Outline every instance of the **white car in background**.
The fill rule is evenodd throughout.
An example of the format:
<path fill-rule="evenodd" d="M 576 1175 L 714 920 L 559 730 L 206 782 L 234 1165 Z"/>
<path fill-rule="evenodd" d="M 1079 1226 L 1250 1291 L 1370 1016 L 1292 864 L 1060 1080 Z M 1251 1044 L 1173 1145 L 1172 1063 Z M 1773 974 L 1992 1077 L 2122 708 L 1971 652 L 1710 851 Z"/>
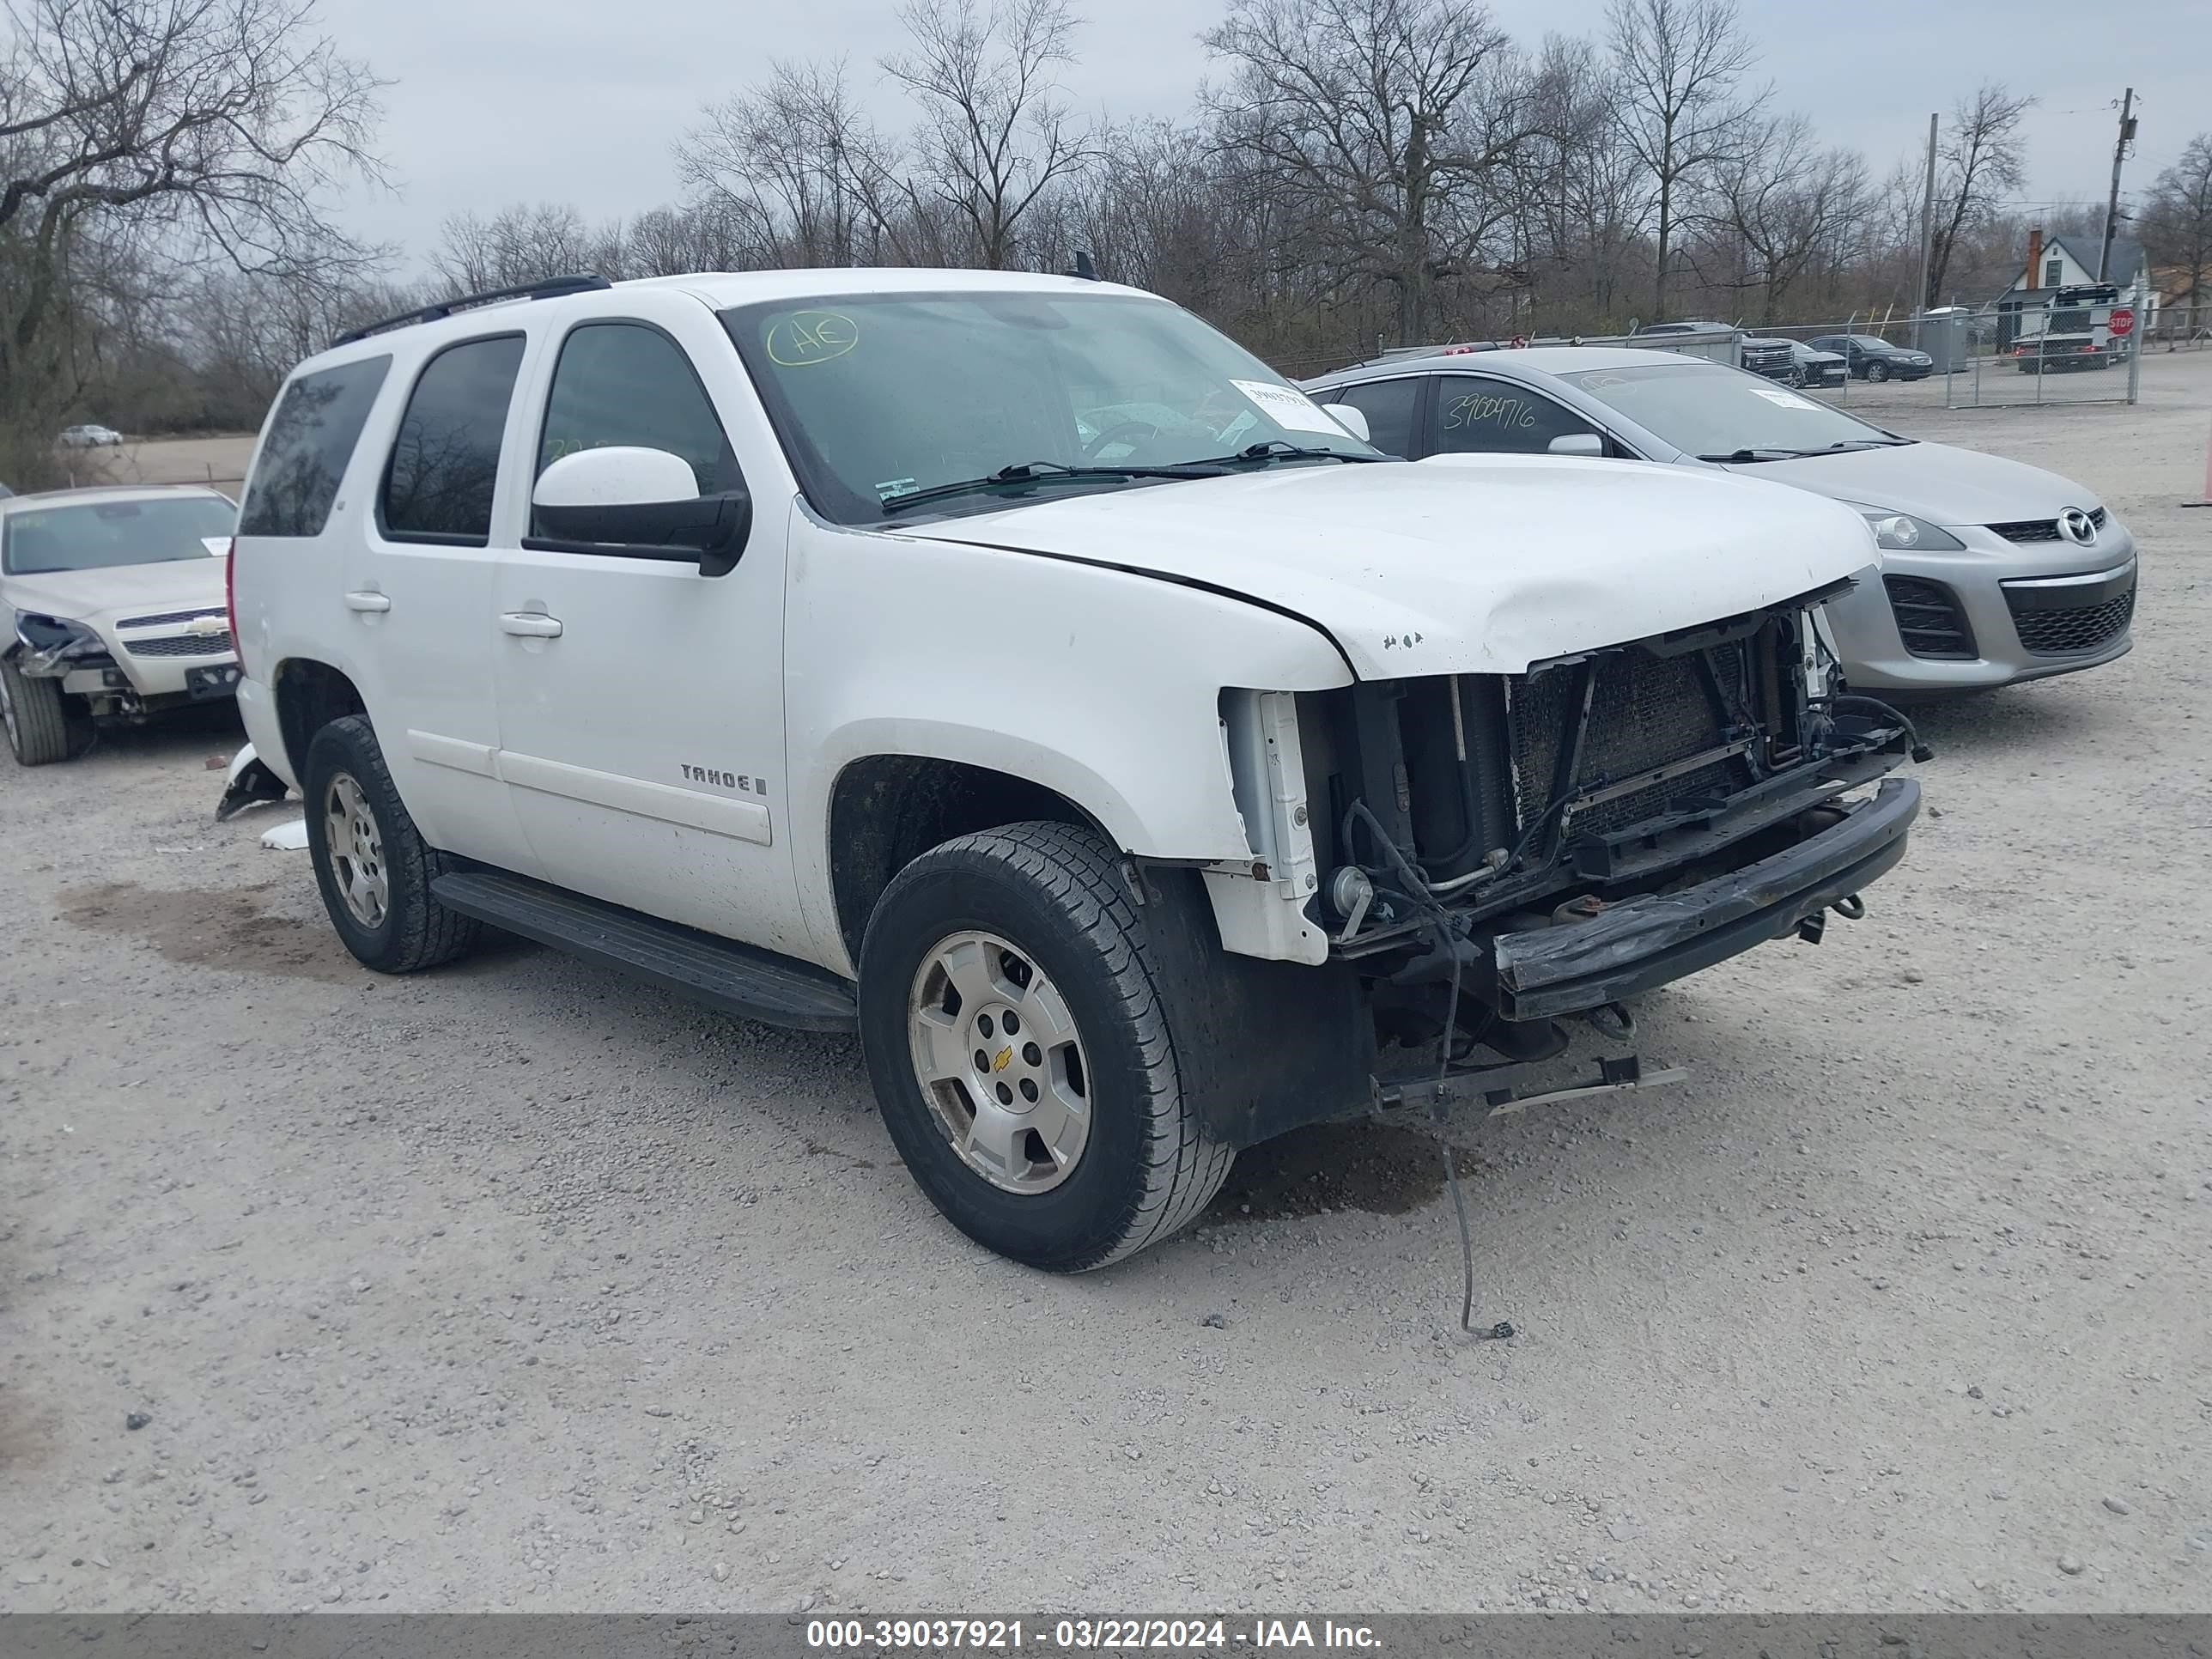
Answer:
<path fill-rule="evenodd" d="M 239 673 L 227 615 L 225 571 L 238 509 L 216 489 L 198 487 L 90 488 L 12 496 L 0 505 L 0 714 L 15 760 L 26 767 L 64 760 L 83 751 L 99 720 L 139 721 L 171 709 L 234 696 Z"/>
<path fill-rule="evenodd" d="M 118 447 L 125 441 L 123 434 L 111 428 L 96 424 L 79 424 L 64 428 L 56 440 L 59 447 L 69 448 Z"/>
<path fill-rule="evenodd" d="M 1377 447 L 1413 459 L 1471 454 L 1606 456 L 1752 476 L 1824 495 L 1858 510 L 1873 528 L 1881 554 L 1882 584 L 1864 582 L 1826 608 L 1849 684 L 1856 690 L 1932 692 L 1996 686 L 2093 667 L 2128 652 L 2137 579 L 2136 548 L 2127 528 L 2089 489 L 2051 472 L 1994 456 L 1905 437 L 1741 370 L 1681 355 L 1620 349 L 1547 348 L 1394 360 L 1351 368 L 1304 383 L 1319 400 L 1358 409 Z"/>

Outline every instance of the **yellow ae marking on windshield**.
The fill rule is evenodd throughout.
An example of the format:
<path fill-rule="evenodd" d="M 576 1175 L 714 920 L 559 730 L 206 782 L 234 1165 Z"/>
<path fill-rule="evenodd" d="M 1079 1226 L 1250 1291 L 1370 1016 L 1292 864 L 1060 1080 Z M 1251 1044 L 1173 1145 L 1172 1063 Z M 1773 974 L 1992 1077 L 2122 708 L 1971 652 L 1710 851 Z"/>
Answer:
<path fill-rule="evenodd" d="M 858 343 L 858 326 L 848 316 L 825 311 L 800 311 L 772 324 L 767 333 L 765 345 L 772 362 L 785 367 L 808 366 L 836 358 L 853 349 Z"/>

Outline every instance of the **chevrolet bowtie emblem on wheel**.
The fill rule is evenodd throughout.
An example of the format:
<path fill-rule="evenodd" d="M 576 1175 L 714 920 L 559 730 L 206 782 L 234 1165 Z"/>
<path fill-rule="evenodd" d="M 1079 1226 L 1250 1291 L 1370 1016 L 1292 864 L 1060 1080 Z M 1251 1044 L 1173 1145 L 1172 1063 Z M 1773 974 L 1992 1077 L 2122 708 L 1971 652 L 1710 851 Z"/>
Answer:
<path fill-rule="evenodd" d="M 1004 1070 L 1010 1062 L 1014 1050 L 1009 1046 L 1001 1049 L 993 1059 L 991 1069 L 994 1073 Z"/>
<path fill-rule="evenodd" d="M 2068 508 L 2059 516 L 2058 527 L 2066 538 L 2078 544 L 2087 545 L 2094 542 L 2098 529 L 2088 514 L 2079 508 Z"/>

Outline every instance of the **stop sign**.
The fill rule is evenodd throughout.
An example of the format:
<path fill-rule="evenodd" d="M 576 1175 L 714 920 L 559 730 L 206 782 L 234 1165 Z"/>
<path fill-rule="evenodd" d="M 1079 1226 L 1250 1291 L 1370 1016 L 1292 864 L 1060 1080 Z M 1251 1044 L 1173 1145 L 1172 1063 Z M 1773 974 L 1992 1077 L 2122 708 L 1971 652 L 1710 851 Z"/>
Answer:
<path fill-rule="evenodd" d="M 2108 329 L 2111 335 L 2118 337 L 2124 337 L 2131 332 L 2135 324 L 2135 313 L 2131 308 L 2119 307 L 2112 311 L 2108 321 Z"/>

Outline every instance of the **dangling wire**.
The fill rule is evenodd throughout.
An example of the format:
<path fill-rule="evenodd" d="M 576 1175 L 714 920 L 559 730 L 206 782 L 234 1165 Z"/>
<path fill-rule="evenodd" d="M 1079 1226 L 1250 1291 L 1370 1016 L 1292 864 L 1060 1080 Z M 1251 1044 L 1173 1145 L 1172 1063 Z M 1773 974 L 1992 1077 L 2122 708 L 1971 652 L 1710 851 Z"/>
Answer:
<path fill-rule="evenodd" d="M 1463 965 L 1457 946 L 1458 932 L 1449 910 L 1429 891 L 1426 884 L 1409 865 L 1363 801 L 1355 801 L 1346 815 L 1346 843 L 1354 818 L 1364 821 L 1384 855 L 1407 879 L 1411 900 L 1429 914 L 1437 927 L 1450 964 L 1446 1015 L 1439 1041 L 1439 1063 L 1431 1106 L 1432 1133 L 1443 1157 L 1446 1184 L 1453 1201 L 1462 1256 L 1463 1289 L 1462 1330 L 1502 1340 L 1514 1335 L 1514 1327 L 1502 1320 L 1485 1332 L 1474 1333 L 1472 1321 L 1474 1286 L 1470 1224 L 1453 1148 L 1445 1133 L 1444 1104 L 1452 1059 Z"/>
<path fill-rule="evenodd" d="M 1454 1149 L 1444 1133 L 1444 1103 L 1461 987 L 1462 967 L 1458 953 L 1449 933 L 1446 939 L 1450 964 L 1446 1016 L 1440 1043 L 1439 1069 L 1430 1115 L 1436 1127 L 1435 1138 L 1443 1161 L 1446 1182 L 1454 1205 L 1462 1256 L 1463 1282 L 1462 1330 L 1471 1331 L 1474 1285 L 1471 1233 L 1463 1195 L 1457 1172 Z"/>

